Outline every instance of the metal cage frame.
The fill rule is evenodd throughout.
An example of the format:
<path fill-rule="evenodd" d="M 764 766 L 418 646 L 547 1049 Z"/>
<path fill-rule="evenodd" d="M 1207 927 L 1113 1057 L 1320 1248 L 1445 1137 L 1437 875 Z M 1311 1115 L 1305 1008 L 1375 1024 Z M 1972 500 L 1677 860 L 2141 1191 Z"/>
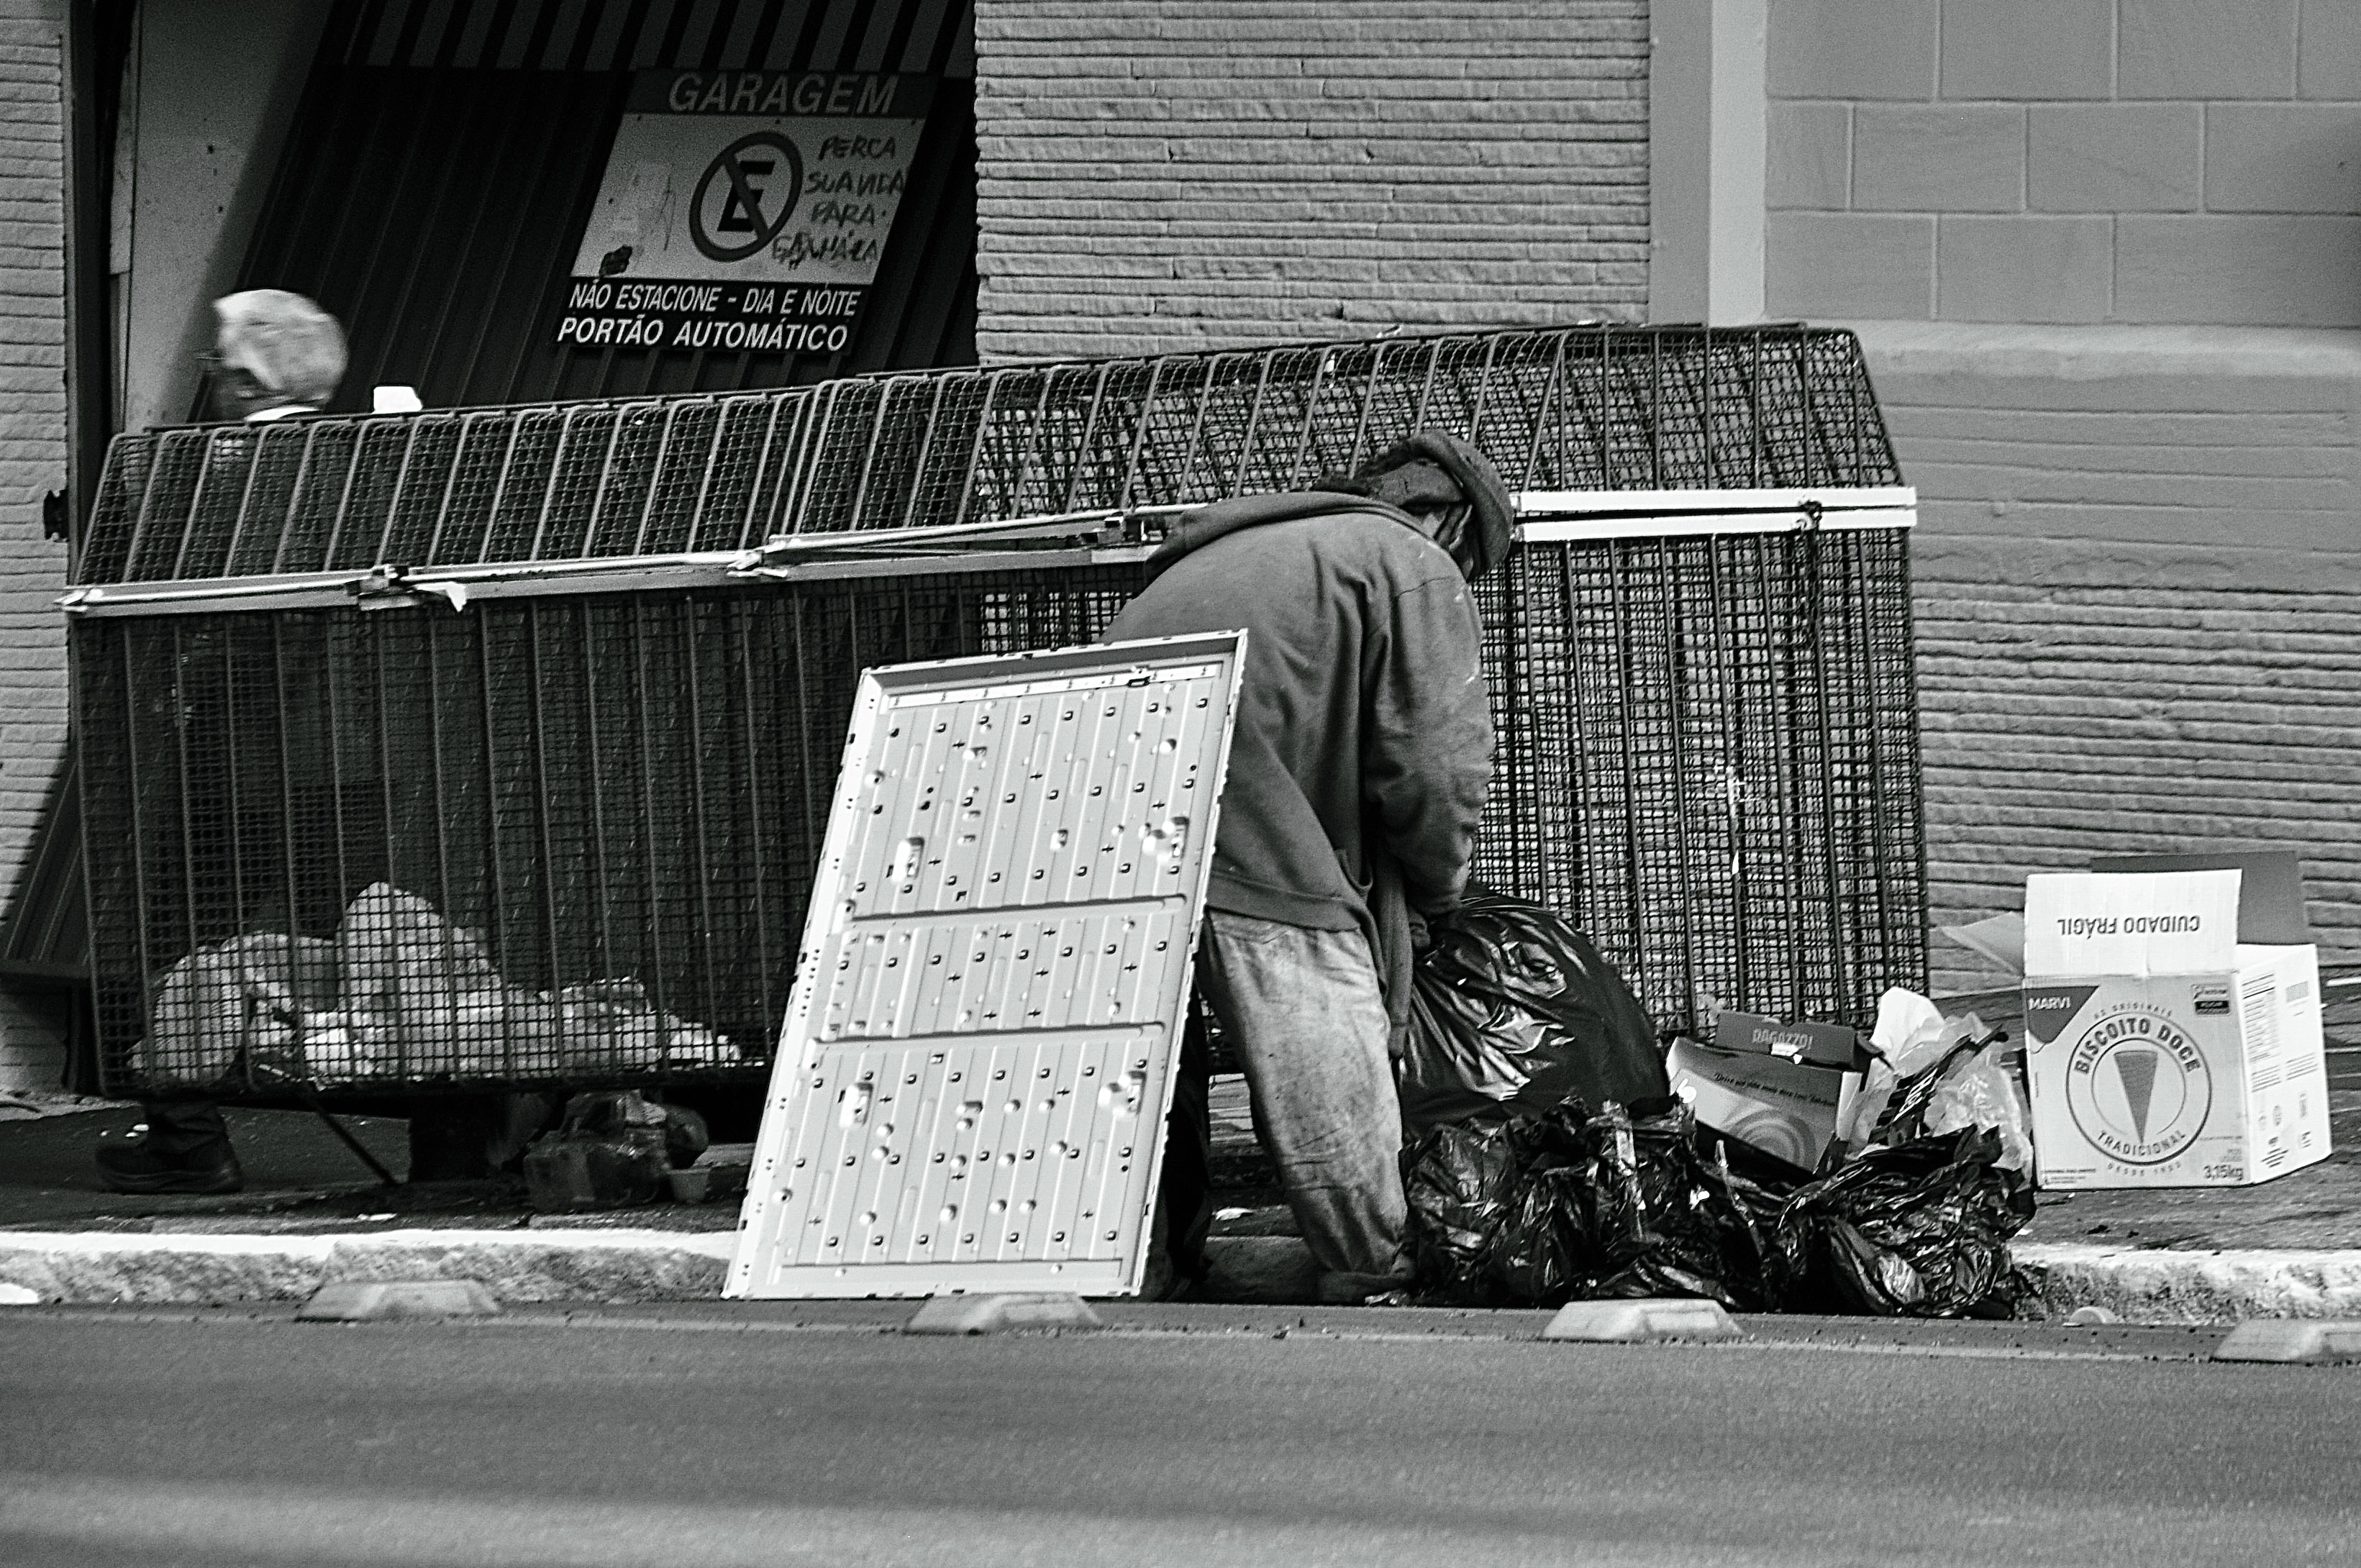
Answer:
<path fill-rule="evenodd" d="M 1910 507 L 1854 339 L 1840 331 L 1589 326 L 872 377 L 773 391 L 164 430 L 117 438 L 69 598 L 103 1069 L 113 1091 L 227 1093 L 742 1080 L 760 1076 L 777 1027 L 846 708 L 862 665 L 1025 651 L 1096 639 L 1171 514 L 1224 496 L 1311 484 L 1427 425 L 1476 440 L 1526 505 L 1522 543 L 1479 592 L 1500 758 L 1477 874 L 1574 913 L 1669 1030 L 1688 1025 L 1701 996 L 1768 1013 L 1863 1021 L 1886 983 L 1925 983 L 1925 881 L 1908 578 Z"/>

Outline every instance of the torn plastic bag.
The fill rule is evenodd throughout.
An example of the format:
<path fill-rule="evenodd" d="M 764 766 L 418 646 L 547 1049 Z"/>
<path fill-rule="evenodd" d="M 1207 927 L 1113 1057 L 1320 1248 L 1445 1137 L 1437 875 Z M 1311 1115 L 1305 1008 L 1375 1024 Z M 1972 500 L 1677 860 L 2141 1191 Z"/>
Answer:
<path fill-rule="evenodd" d="M 1938 1067 L 1920 1121 L 1927 1135 L 1938 1135 L 1970 1128 L 1990 1128 L 1999 1138 L 2000 1152 L 1993 1163 L 2030 1179 L 2033 1158 L 2028 1110 L 2015 1079 L 2002 1060 L 2006 1036 L 1999 1036 Z"/>
<path fill-rule="evenodd" d="M 1404 1184 L 1414 1277 L 1421 1298 L 1440 1304 L 1488 1304 L 1491 1298 L 1488 1262 L 1514 1196 L 1516 1164 L 1509 1125 L 1494 1124 L 1474 1126 L 1444 1125 L 1431 1129 L 1403 1154 Z"/>
<path fill-rule="evenodd" d="M 1497 1299 L 1508 1304 L 1554 1308 L 1586 1292 L 1601 1262 L 1593 1236 L 1594 1214 L 1589 1185 L 1592 1149 L 1587 1110 L 1578 1099 L 1563 1102 L 1540 1118 L 1514 1122 L 1508 1129 L 1516 1171 L 1510 1200 L 1488 1258 L 1487 1277 Z"/>
<path fill-rule="evenodd" d="M 1554 1309 L 1585 1293 L 1595 1274 L 1595 1252 L 1587 1234 L 1588 1193 L 1587 1172 L 1580 1167 L 1564 1166 L 1527 1171 L 1519 1179 L 1490 1251 L 1488 1277 L 1502 1303 Z"/>
<path fill-rule="evenodd" d="M 1458 909 L 1428 922 L 1433 944 L 1419 957 L 1414 973 L 1408 1043 L 1399 1079 L 1402 1112 L 1412 1131 L 1482 1118 L 1499 1119 L 1543 1113 L 1572 1096 L 1589 1105 L 1640 1101 L 1670 1091 L 1656 1029 L 1618 973 L 1580 930 L 1543 905 L 1473 888 Z"/>
<path fill-rule="evenodd" d="M 1595 1212 L 1593 1235 L 1606 1265 L 1587 1294 L 1595 1297 L 1694 1296 L 1714 1299 L 1732 1310 L 1760 1310 L 1770 1300 L 1764 1274 L 1772 1254 L 1758 1218 L 1774 1201 L 1760 1185 L 1730 1170 L 1726 1160 L 1708 1165 L 1696 1151 L 1694 1116 L 1686 1104 L 1668 1097 L 1625 1109 L 1609 1104 L 1589 1124 L 1594 1152 L 1587 1173 Z"/>
<path fill-rule="evenodd" d="M 1575 1297 L 1595 1272 L 1596 1254 L 1589 1241 L 1587 1113 L 1578 1101 L 1560 1105 L 1544 1116 L 1431 1129 L 1403 1159 L 1413 1265 L 1420 1298 L 1433 1304 L 1555 1307 Z"/>
<path fill-rule="evenodd" d="M 1996 1130 L 1978 1127 L 1871 1149 L 1836 1173 L 1795 1191 L 1780 1215 L 1776 1233 L 1782 1308 L 1790 1310 L 1925 1317 L 2008 1317 L 2031 1287 L 2014 1266 L 2006 1244 L 2034 1215 L 2033 1191 L 2025 1178 L 1996 1164 L 2004 1149 Z"/>

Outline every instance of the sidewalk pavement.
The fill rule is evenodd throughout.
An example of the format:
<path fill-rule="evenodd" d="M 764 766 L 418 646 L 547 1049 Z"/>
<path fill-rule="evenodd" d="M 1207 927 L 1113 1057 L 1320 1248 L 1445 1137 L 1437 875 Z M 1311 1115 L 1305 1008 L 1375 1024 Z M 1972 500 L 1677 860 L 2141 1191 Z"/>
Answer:
<path fill-rule="evenodd" d="M 293 1112 L 228 1111 L 248 1189 L 234 1198 L 123 1197 L 100 1189 L 89 1154 L 100 1130 L 136 1122 L 136 1107 L 49 1099 L 36 1115 L 0 1100 L 0 1278 L 50 1301 L 195 1304 L 297 1299 L 330 1280 L 478 1278 L 505 1301 L 624 1302 L 717 1297 L 734 1243 L 735 1208 L 672 1205 L 588 1216 L 533 1215 L 513 1180 L 380 1187 L 314 1117 Z M 2042 1310 L 2053 1316 L 2097 1305 L 2133 1323 L 2208 1323 L 2257 1317 L 2361 1317 L 2361 966 L 2338 965 L 2327 995 L 2334 1153 L 2326 1162 L 2256 1187 L 2041 1195 L 2038 1215 L 2015 1245 L 2018 1258 L 2044 1277 Z M 1253 1303 L 1310 1302 L 1315 1271 L 1253 1141 L 1241 1079 L 1215 1083 L 1217 1219 L 1204 1299 Z M 406 1125 L 374 1116 L 345 1123 L 397 1177 L 406 1173 Z M 2015 1030 L 2015 993 L 1993 992 L 1945 1003 Z"/>

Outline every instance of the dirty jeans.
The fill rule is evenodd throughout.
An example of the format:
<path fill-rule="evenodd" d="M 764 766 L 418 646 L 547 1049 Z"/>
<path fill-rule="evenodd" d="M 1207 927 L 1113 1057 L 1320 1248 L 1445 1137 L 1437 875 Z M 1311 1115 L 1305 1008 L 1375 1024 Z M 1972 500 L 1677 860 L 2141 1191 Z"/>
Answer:
<path fill-rule="evenodd" d="M 1389 1022 L 1368 943 L 1358 931 L 1320 931 L 1213 909 L 1201 949 L 1199 980 L 1247 1077 L 1257 1137 L 1278 1168 L 1282 1189 L 1313 1257 L 1326 1270 L 1390 1281 L 1407 1278 L 1406 1208 L 1399 1167 L 1401 1123 L 1389 1050 Z"/>

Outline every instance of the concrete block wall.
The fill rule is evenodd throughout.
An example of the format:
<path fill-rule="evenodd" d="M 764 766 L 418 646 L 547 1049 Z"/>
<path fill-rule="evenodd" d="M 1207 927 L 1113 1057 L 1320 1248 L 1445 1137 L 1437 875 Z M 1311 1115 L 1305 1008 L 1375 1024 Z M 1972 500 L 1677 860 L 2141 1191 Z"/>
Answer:
<path fill-rule="evenodd" d="M 1768 38 L 1767 297 L 1771 314 L 2003 323 L 2361 325 L 2361 8 L 2351 0 L 1772 0 Z"/>
<path fill-rule="evenodd" d="M 1648 0 L 978 0 L 979 345 L 986 360 L 1183 350 L 1272 340 L 1364 336 L 1395 326 L 1426 330 L 1639 317 L 1648 296 Z"/>
<path fill-rule="evenodd" d="M 66 729 L 64 633 L 54 602 L 65 585 L 66 546 L 43 539 L 43 497 L 65 485 L 67 458 L 64 351 L 62 28 L 65 0 L 0 0 L 0 902 L 10 896 L 29 848 Z M 62 1046 L 44 1020 L 0 992 L 0 1087 L 56 1087 Z"/>
<path fill-rule="evenodd" d="M 1921 490 L 1921 523 L 1914 552 L 1933 920 L 1939 927 L 2020 907 L 2026 873 L 2079 869 L 2099 854 L 2227 849 L 2295 849 L 2302 854 L 2312 923 L 2324 959 L 2361 959 L 2361 334 L 2313 329 L 2054 327 L 1860 323 L 1864 345 L 1905 474 Z M 1971 990 L 1990 977 L 1964 948 L 1936 939 L 1938 986 Z"/>

